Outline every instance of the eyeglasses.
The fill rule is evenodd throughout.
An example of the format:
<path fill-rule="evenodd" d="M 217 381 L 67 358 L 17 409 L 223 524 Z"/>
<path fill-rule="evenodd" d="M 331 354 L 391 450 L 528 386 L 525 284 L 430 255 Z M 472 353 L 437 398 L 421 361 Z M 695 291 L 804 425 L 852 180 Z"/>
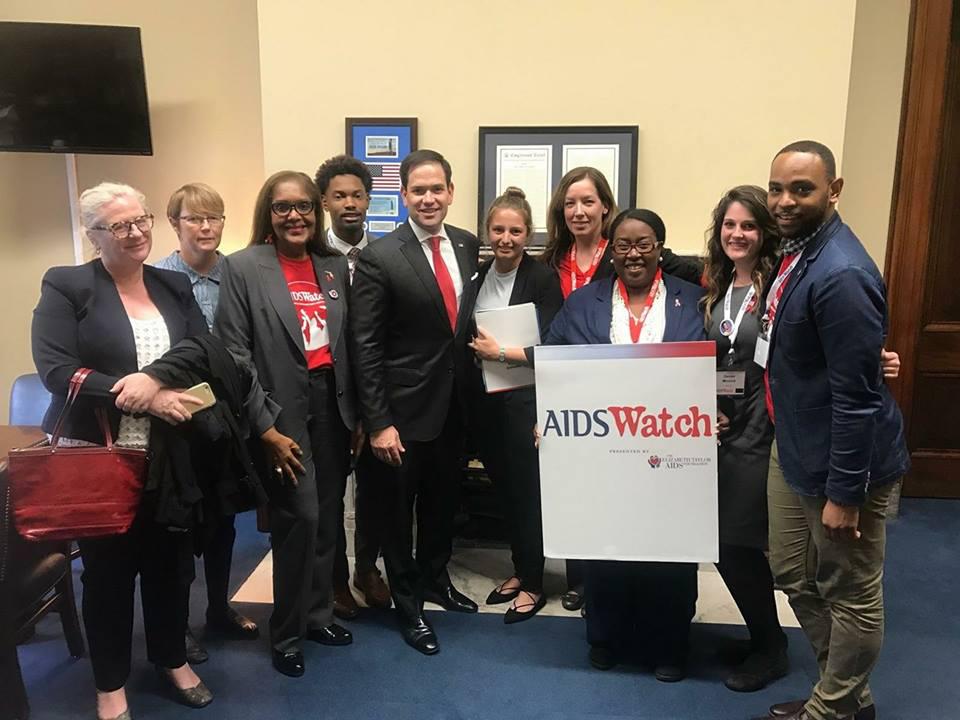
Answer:
<path fill-rule="evenodd" d="M 296 210 L 301 216 L 311 213 L 315 207 L 315 203 L 311 201 L 299 201 L 294 203 L 284 202 L 275 202 L 271 204 L 271 210 L 274 214 L 282 217 L 289 215 L 292 210 Z"/>
<path fill-rule="evenodd" d="M 192 226 L 201 227 L 206 222 L 212 227 L 216 227 L 222 225 L 225 219 L 225 215 L 207 215 L 203 216 L 199 215 L 188 215 L 184 216 L 179 216 L 179 219 Z"/>
<path fill-rule="evenodd" d="M 628 255 L 630 251 L 635 249 L 641 254 L 647 254 L 660 244 L 658 240 L 647 238 L 634 242 L 621 239 L 615 240 L 613 244 L 613 252 L 618 255 Z"/>
<path fill-rule="evenodd" d="M 145 233 L 153 227 L 155 217 L 151 214 L 147 214 L 128 221 L 114 223 L 109 226 L 94 226 L 89 229 L 95 230 L 110 231 L 116 240 L 124 240 L 128 238 L 132 232 L 133 227 L 136 226 L 141 233 Z"/>

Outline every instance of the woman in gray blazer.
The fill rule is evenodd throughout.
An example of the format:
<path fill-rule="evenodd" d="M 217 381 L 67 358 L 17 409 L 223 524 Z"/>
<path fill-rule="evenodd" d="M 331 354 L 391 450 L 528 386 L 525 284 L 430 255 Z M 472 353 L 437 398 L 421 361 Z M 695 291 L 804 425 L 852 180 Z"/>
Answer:
<path fill-rule="evenodd" d="M 332 574 L 337 532 L 337 510 L 349 469 L 352 430 L 356 427 L 353 388 L 346 343 L 348 262 L 325 245 L 319 192 L 311 179 L 301 172 L 283 171 L 270 176 L 257 196 L 250 247 L 226 258 L 214 330 L 234 353 L 251 363 L 265 391 L 283 408 L 274 429 L 262 435 L 266 451 L 273 569 L 274 608 L 270 621 L 273 665 L 281 673 L 297 677 L 304 673 L 304 659 L 298 644 L 303 637 L 327 645 L 346 645 L 353 641 L 350 632 L 333 622 Z M 355 433 L 354 446 L 363 440 Z"/>

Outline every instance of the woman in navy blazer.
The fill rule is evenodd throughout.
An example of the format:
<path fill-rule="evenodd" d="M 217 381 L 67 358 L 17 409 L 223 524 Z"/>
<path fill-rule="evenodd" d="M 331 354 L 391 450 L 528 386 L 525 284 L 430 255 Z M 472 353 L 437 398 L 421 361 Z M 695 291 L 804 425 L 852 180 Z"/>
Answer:
<path fill-rule="evenodd" d="M 99 257 L 81 266 L 51 268 L 44 277 L 32 327 L 33 357 L 42 381 L 53 397 L 42 426 L 49 433 L 64 405 L 70 380 L 77 368 L 92 368 L 63 430 L 62 444 L 101 444 L 104 440 L 94 410 L 105 409 L 116 444 L 146 448 L 149 442 L 150 419 L 129 414 L 147 412 L 174 424 L 190 419 L 190 397 L 165 388 L 138 371 L 185 337 L 207 333 L 207 327 L 185 275 L 143 265 L 151 250 L 153 218 L 141 193 L 126 185 L 104 183 L 84 192 L 80 197 L 81 221 Z M 193 574 L 191 534 L 171 531 L 154 521 L 147 494 L 131 529 L 122 535 L 82 540 L 78 543 L 83 562 L 83 613 L 97 692 L 97 718 L 130 718 L 124 686 L 130 672 L 134 586 L 139 573 L 148 657 L 175 687 L 179 701 L 200 708 L 213 698 L 186 661 L 184 639 L 190 584 Z"/>
<path fill-rule="evenodd" d="M 479 367 L 475 367 L 471 380 L 470 417 L 473 437 L 485 468 L 501 499 L 512 551 L 513 575 L 496 587 L 487 598 L 487 604 L 513 603 L 504 616 L 505 623 L 510 624 L 528 619 L 544 607 L 546 598 L 543 588 L 543 555 L 538 456 L 532 431 L 536 423 L 536 398 L 532 386 L 490 395 L 486 392 Z M 532 211 L 522 190 L 511 187 L 495 200 L 488 211 L 485 226 L 494 257 L 479 268 L 477 311 L 530 303 L 535 305 L 541 329 L 547 327 L 563 303 L 561 288 L 556 272 L 526 254 L 525 246 L 533 232 Z M 481 350 L 475 341 L 471 345 L 482 360 L 506 362 L 496 345 Z"/>
<path fill-rule="evenodd" d="M 571 294 L 546 333 L 545 344 L 559 345 L 696 341 L 705 339 L 703 320 L 698 304 L 704 290 L 695 285 L 666 274 L 660 269 L 661 253 L 665 239 L 665 227 L 659 216 L 650 210 L 634 209 L 621 212 L 610 227 L 615 277 L 598 280 Z M 689 627 L 695 611 L 697 592 L 697 567 L 693 563 L 589 561 L 586 573 L 587 632 L 591 663 L 600 670 L 613 667 L 630 639 L 641 636 L 658 680 L 669 682 L 682 680 L 685 672 Z"/>

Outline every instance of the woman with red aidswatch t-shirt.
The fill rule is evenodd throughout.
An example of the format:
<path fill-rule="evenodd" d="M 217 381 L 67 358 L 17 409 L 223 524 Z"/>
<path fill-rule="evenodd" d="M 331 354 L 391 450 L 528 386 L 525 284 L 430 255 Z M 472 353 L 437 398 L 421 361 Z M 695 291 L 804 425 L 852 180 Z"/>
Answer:
<path fill-rule="evenodd" d="M 283 408 L 276 422 L 277 434 L 263 436 L 267 450 L 270 504 L 274 607 L 269 624 L 275 669 L 294 678 L 304 673 L 304 659 L 298 643 L 304 638 L 326 645 L 346 645 L 353 641 L 350 632 L 333 622 L 332 571 L 336 544 L 339 500 L 349 471 L 351 447 L 357 452 L 363 436 L 356 432 L 355 398 L 346 343 L 348 268 L 346 259 L 325 244 L 319 192 L 313 181 L 301 172 L 283 171 L 268 178 L 256 200 L 251 246 L 226 258 L 214 330 L 235 354 L 253 366 L 265 391 Z"/>

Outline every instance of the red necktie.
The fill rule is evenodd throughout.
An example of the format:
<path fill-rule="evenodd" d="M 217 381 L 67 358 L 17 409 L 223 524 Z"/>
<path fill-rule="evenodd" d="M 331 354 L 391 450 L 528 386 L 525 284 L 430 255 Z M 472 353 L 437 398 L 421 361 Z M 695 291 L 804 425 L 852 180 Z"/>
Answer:
<path fill-rule="evenodd" d="M 440 252 L 440 243 L 442 238 L 438 236 L 430 237 L 431 243 L 434 271 L 449 319 L 452 331 L 455 330 L 457 322 L 457 304 L 456 293 L 451 276 Z"/>

